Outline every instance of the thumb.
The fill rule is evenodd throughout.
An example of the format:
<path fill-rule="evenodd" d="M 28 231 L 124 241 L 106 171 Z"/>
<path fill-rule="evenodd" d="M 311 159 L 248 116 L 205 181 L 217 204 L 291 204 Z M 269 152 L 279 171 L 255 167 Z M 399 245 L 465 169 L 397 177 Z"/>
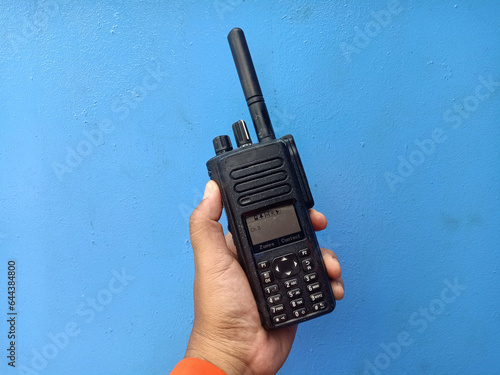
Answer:
<path fill-rule="evenodd" d="M 189 222 L 191 241 L 195 259 L 195 265 L 200 267 L 203 263 L 209 267 L 221 261 L 220 257 L 230 254 L 226 244 L 222 226 L 218 221 L 222 213 L 222 207 L 221 194 L 218 186 L 215 181 L 211 180 L 206 184 L 204 195 L 202 200 L 192 213 Z"/>

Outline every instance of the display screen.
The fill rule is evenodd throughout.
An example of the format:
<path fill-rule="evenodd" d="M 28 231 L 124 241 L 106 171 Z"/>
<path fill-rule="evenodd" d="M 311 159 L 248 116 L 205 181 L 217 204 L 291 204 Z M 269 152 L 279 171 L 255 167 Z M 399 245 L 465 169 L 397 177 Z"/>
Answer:
<path fill-rule="evenodd" d="M 292 204 L 270 208 L 259 212 L 246 217 L 246 222 L 253 247 L 255 252 L 259 252 L 300 240 L 304 238 L 294 207 Z"/>

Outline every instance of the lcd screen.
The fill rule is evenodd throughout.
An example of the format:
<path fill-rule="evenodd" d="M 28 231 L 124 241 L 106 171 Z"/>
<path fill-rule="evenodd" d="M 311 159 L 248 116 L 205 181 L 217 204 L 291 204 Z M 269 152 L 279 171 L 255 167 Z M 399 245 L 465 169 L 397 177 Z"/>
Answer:
<path fill-rule="evenodd" d="M 246 217 L 246 222 L 251 239 L 252 244 L 255 252 L 262 251 L 302 239 L 303 237 L 294 206 L 290 205 L 275 207 L 258 212 Z"/>

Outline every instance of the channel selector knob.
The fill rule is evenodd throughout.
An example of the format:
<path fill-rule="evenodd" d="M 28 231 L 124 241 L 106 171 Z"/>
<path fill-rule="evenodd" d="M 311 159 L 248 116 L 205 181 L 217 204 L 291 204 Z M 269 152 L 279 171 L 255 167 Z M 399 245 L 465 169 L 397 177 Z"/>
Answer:
<path fill-rule="evenodd" d="M 217 155 L 219 155 L 225 152 L 230 151 L 233 149 L 231 142 L 230 137 L 226 135 L 223 135 L 216 137 L 213 139 L 213 143 L 216 154 Z"/>

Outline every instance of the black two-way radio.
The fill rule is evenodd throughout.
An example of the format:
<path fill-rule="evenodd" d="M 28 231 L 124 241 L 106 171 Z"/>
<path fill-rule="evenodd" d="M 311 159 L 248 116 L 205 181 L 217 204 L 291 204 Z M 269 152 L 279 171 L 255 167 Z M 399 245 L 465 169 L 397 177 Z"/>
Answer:
<path fill-rule="evenodd" d="M 262 324 L 266 329 L 275 329 L 302 322 L 330 312 L 335 308 L 335 301 L 317 240 L 308 211 L 314 204 L 307 180 L 293 137 L 289 135 L 276 139 L 244 35 L 241 29 L 235 28 L 227 35 L 239 77 L 256 131 L 259 143 L 253 145 L 245 123 L 241 120 L 233 124 L 233 131 L 238 148 L 233 150 L 229 136 L 223 135 L 213 139 L 216 155 L 207 162 L 209 176 L 219 184 L 228 221 L 228 229 L 232 233 L 239 260 L 246 273 L 260 313 Z"/>

